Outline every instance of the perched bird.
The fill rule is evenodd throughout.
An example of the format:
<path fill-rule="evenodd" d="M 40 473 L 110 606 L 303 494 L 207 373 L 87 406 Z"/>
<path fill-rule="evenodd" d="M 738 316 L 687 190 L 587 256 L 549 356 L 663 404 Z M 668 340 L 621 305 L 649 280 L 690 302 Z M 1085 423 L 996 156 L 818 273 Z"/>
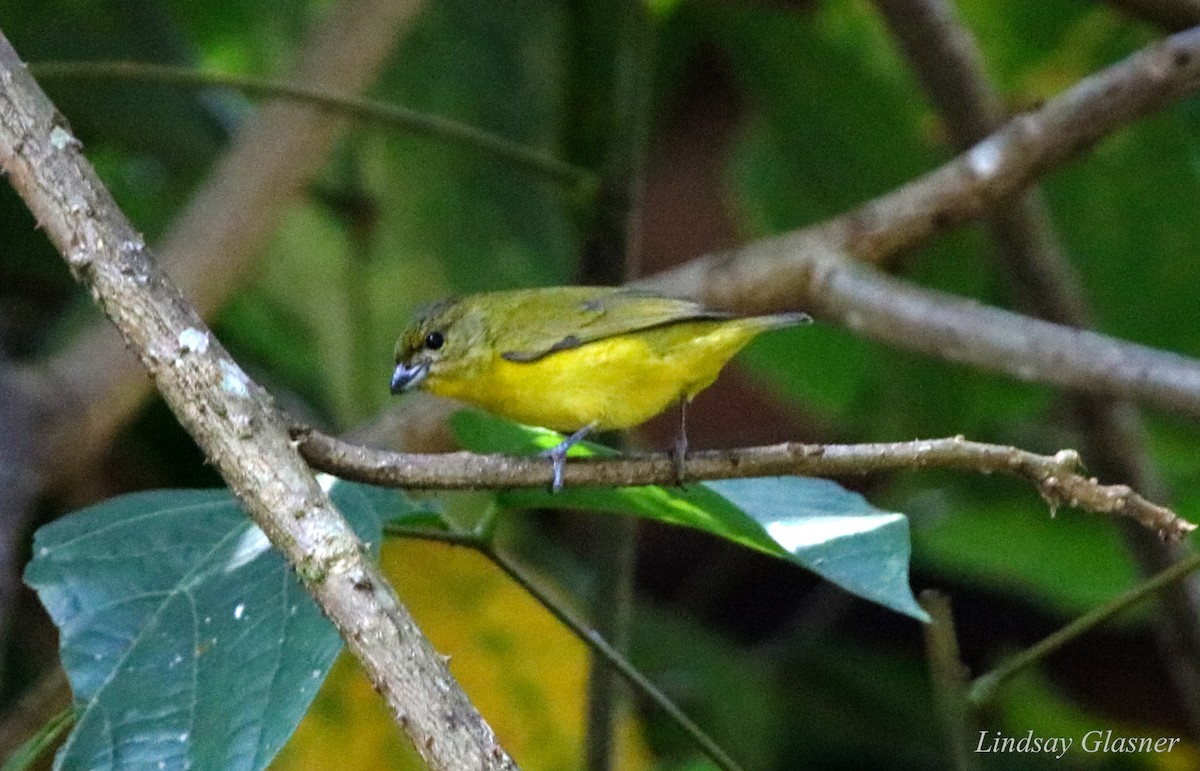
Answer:
<path fill-rule="evenodd" d="M 570 434 L 546 454 L 553 460 L 554 490 L 560 489 L 567 450 L 592 430 L 624 429 L 642 423 L 677 401 L 681 404 L 681 428 L 674 457 L 681 477 L 687 441 L 682 406 L 714 381 L 725 362 L 759 333 L 811 321 L 803 312 L 741 318 L 685 300 L 646 291 L 606 287 L 555 287 L 482 293 L 443 300 L 424 309 L 397 340 L 391 390 L 394 395 L 419 386 L 432 393 L 466 402 L 505 418 Z"/>

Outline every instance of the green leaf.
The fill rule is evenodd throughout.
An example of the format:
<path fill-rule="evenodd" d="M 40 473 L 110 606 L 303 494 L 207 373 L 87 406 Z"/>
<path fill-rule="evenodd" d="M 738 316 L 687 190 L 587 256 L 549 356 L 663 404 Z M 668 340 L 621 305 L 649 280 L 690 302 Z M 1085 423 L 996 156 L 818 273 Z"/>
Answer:
<path fill-rule="evenodd" d="M 499 493 L 500 502 L 515 508 L 563 508 L 610 511 L 699 529 L 761 552 L 793 561 L 856 595 L 922 621 L 929 620 L 912 595 L 908 582 L 910 547 L 908 523 L 904 515 L 875 509 L 863 497 L 827 480 L 798 477 L 778 477 L 691 484 L 677 490 L 656 486 L 613 488 L 569 488 L 558 493 L 529 489 Z M 562 439 L 555 432 L 503 422 L 475 412 L 463 411 L 452 416 L 452 425 L 460 441 L 470 449 L 483 452 L 520 452 L 552 446 Z M 583 442 L 570 453 L 613 455 L 614 450 Z"/>
<path fill-rule="evenodd" d="M 1135 585 L 1138 573 L 1113 522 L 1090 514 L 1068 510 L 1052 517 L 1046 508 L 1031 504 L 1029 490 L 1020 488 L 1010 495 L 992 489 L 986 501 L 972 500 L 949 485 L 941 489 L 939 502 L 924 504 L 935 510 L 924 513 L 921 501 L 915 501 L 911 509 L 917 526 L 916 557 L 923 570 L 956 582 L 1006 594 L 1052 613 L 1068 616 L 1078 615 Z M 1137 611 L 1121 615 L 1116 624 L 1138 618 Z"/>
<path fill-rule="evenodd" d="M 876 509 L 859 494 L 846 490 L 830 480 L 795 477 L 780 477 L 765 479 L 734 479 L 711 482 L 706 485 L 747 513 L 797 562 L 849 592 L 923 621 L 930 619 L 916 602 L 909 587 L 908 570 L 911 552 L 908 521 L 903 514 Z"/>
<path fill-rule="evenodd" d="M 910 78 L 877 15 L 863 3 L 824 3 L 814 6 L 811 13 L 796 13 L 784 8 L 762 8 L 741 4 L 696 4 L 686 8 L 728 58 L 734 75 L 744 84 L 748 109 L 754 116 L 733 153 L 732 175 L 739 206 L 753 232 L 772 233 L 832 216 L 908 180 L 935 163 L 938 156 L 922 129 L 927 109 L 915 82 Z"/>
<path fill-rule="evenodd" d="M 60 737 L 75 721 L 71 708 L 67 708 L 47 720 L 36 733 L 14 750 L 0 767 L 0 771 L 24 771 L 33 768 L 43 753 L 57 742 Z"/>
<path fill-rule="evenodd" d="M 784 693 L 792 682 L 778 677 L 774 660 L 757 659 L 752 648 L 705 627 L 700 621 L 675 609 L 639 604 L 631 628 L 630 655 L 641 671 L 657 683 L 733 757 L 746 769 L 783 768 L 778 757 L 781 740 L 794 730 L 785 709 Z M 700 759 L 694 743 L 673 725 L 656 715 L 646 717 L 643 730 L 661 769 L 713 769 L 712 764 Z"/>
<path fill-rule="evenodd" d="M 561 282 L 568 279 L 579 248 L 574 227 L 574 206 L 562 186 L 470 149 L 422 137 L 396 134 L 388 140 L 367 182 L 380 198 L 381 239 L 378 247 L 386 262 L 408 268 L 385 299 L 394 306 L 398 298 L 410 299 L 433 279 L 448 280 L 448 289 L 468 291 Z M 561 111 L 565 48 L 575 32 L 567 26 L 567 5 L 542 0 L 526 3 L 480 3 L 469 0 L 446 0 L 427 4 L 409 32 L 393 64 L 381 76 L 375 89 L 389 101 L 457 120 L 531 147 L 556 154 L 563 118 Z M 419 170 L 418 174 L 397 173 L 403 169 Z M 483 257 L 491 269 L 480 271 Z"/>
<path fill-rule="evenodd" d="M 259 769 L 265 767 L 294 730 L 341 648 L 341 639 L 264 536 L 227 490 L 164 490 L 121 496 L 57 520 L 36 532 L 33 558 L 24 574 L 60 629 L 62 660 L 75 693 L 76 727 L 57 756 L 56 768 L 121 769 L 172 768 Z M 380 542 L 383 516 L 408 508 L 400 495 L 336 480 L 330 494 L 363 539 L 375 547 Z"/>

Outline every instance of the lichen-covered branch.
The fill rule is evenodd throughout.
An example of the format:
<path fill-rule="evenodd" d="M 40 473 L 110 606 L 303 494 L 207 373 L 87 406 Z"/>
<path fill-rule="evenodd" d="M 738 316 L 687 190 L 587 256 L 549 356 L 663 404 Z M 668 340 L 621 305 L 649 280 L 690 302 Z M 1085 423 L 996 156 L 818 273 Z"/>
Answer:
<path fill-rule="evenodd" d="M 80 152 L 80 144 L 28 73 L 7 40 L 0 34 L 0 166 L 68 264 L 73 275 L 87 287 L 155 381 L 161 395 L 275 547 L 283 553 L 326 614 L 337 627 L 402 726 L 431 767 L 439 769 L 505 769 L 515 767 L 418 628 L 360 542 L 299 457 L 269 396 L 243 372 L 209 331 L 198 314 L 154 262 L 139 233 L 127 221 Z"/>

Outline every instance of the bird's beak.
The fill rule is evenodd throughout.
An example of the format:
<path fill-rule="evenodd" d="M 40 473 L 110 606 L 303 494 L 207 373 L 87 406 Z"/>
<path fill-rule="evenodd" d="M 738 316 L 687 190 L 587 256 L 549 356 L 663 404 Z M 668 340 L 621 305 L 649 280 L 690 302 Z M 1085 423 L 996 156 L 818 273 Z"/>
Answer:
<path fill-rule="evenodd" d="M 409 364 L 402 362 L 398 362 L 391 378 L 391 394 L 398 394 L 417 386 L 425 379 L 429 372 L 429 363 Z"/>

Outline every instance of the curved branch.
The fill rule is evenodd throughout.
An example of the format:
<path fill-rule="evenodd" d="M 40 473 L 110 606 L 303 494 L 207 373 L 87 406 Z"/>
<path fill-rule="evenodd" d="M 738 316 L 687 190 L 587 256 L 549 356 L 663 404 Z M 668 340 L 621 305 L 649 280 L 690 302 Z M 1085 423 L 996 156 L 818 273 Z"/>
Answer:
<path fill-rule="evenodd" d="M 757 242 L 724 262 L 704 259 L 638 284 L 673 293 L 696 297 L 712 305 L 749 312 L 803 308 L 819 318 L 837 321 L 868 338 L 900 348 L 1029 381 L 1090 393 L 1127 399 L 1200 417 L 1200 361 L 1097 333 L 1046 322 L 934 290 L 925 289 L 885 275 L 869 266 L 853 263 L 830 253 L 830 246 L 815 238 L 798 252 L 783 252 L 770 242 Z"/>
<path fill-rule="evenodd" d="M 130 225 L 79 150 L 79 145 L 7 41 L 0 34 L 0 165 L 79 281 L 88 288 L 149 372 L 163 397 L 264 533 L 287 560 L 358 658 L 421 755 L 436 769 L 509 769 L 515 767 L 447 669 L 446 663 L 425 639 L 366 550 L 291 445 L 285 426 L 267 394 L 244 373 L 207 329 L 198 314 L 154 262 L 137 231 Z"/>
<path fill-rule="evenodd" d="M 689 454 L 683 476 L 686 481 L 783 475 L 842 476 L 901 470 L 944 468 L 985 473 L 1005 473 L 1031 482 L 1051 507 L 1069 506 L 1133 519 L 1168 540 L 1178 540 L 1197 527 L 1168 509 L 1143 498 L 1126 485 L 1103 485 L 1078 473 L 1082 462 L 1074 450 L 1063 450 L 1053 456 L 1039 455 L 1013 447 L 981 443 L 955 437 L 905 442 L 846 445 L 788 443 L 742 449 L 701 451 Z M 291 433 L 304 459 L 315 468 L 350 480 L 410 489 L 457 489 L 550 487 L 552 467 L 544 458 L 477 454 L 466 452 L 435 454 L 395 453 L 344 442 L 310 428 L 293 426 Z M 661 453 L 610 458 L 575 458 L 566 464 L 562 482 L 568 486 L 629 486 L 679 483 L 674 457 Z"/>
<path fill-rule="evenodd" d="M 645 280 L 640 285 L 696 298 L 712 305 L 751 313 L 801 307 L 884 343 L 1032 381 L 1151 404 L 1200 416 L 1200 362 L 1100 335 L 1038 321 L 888 278 L 857 261 L 880 262 L 964 221 L 981 217 L 1031 184 L 1050 167 L 1069 158 L 1131 120 L 1172 102 L 1200 86 L 1200 27 L 1166 39 L 1082 81 L 1035 112 L 1018 116 L 950 163 L 843 216 L 789 234 L 763 239 L 731 252 L 703 257 Z"/>
<path fill-rule="evenodd" d="M 828 231 L 837 233 L 847 252 L 862 260 L 880 262 L 927 239 L 933 234 L 966 221 L 976 219 L 1029 186 L 1051 168 L 1075 156 L 1132 121 L 1171 104 L 1200 88 L 1200 26 L 1175 34 L 1079 82 L 1035 111 L 1018 115 L 950 163 L 823 226 Z"/>
<path fill-rule="evenodd" d="M 949 0 L 876 0 L 930 99 L 944 119 L 953 145 L 965 149 L 995 128 L 1004 117 L 1001 97 L 987 76 L 982 54 Z M 985 224 L 999 262 L 1008 269 L 1021 304 L 1047 320 L 1083 328 L 1093 326 L 1082 282 L 1059 242 L 1047 208 L 1035 188 L 988 216 Z M 1144 427 L 1136 410 L 1127 402 L 1080 394 L 1070 400 L 1072 417 L 1083 435 L 1091 464 L 1107 477 L 1121 479 L 1155 500 L 1165 500 L 1170 496 L 1145 447 Z M 1200 733 L 1200 608 L 1194 579 L 1167 586 L 1154 616 L 1160 649 L 1179 701 L 1195 735 Z M 1184 554 L 1186 548 L 1149 539 L 1146 532 L 1129 524 L 1122 532 L 1142 575 L 1153 575 Z M 1200 5 L 1196 0 L 1187 0 L 1195 11 Z"/>

